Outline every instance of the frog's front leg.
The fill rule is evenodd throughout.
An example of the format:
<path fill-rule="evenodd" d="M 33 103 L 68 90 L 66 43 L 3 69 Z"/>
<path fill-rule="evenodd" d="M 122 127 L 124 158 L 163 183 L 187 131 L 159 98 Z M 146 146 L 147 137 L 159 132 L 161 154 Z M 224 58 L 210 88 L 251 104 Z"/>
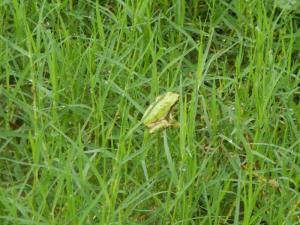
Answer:
<path fill-rule="evenodd" d="M 168 127 L 171 126 L 171 122 L 170 124 L 167 120 L 162 120 L 156 123 L 152 126 L 150 128 L 149 133 L 153 133 L 160 130 Z"/>
<path fill-rule="evenodd" d="M 180 126 L 179 122 L 177 121 L 173 115 L 172 111 L 169 115 L 169 119 L 170 123 L 169 121 L 170 126 L 174 127 L 175 128 L 179 128 Z"/>

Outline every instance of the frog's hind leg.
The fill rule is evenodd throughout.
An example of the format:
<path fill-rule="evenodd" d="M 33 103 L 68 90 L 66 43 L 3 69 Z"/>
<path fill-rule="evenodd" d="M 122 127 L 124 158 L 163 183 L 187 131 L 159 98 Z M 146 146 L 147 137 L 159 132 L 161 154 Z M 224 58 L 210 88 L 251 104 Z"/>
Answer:
<path fill-rule="evenodd" d="M 155 125 L 150 128 L 149 133 L 153 133 L 165 128 L 169 127 L 171 126 L 171 122 L 170 124 L 167 120 L 162 120 L 160 121 Z"/>

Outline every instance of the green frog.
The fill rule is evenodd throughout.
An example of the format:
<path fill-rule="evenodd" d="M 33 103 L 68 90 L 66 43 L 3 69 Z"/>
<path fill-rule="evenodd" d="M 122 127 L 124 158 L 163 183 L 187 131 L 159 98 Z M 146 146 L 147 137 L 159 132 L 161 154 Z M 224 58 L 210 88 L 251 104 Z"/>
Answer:
<path fill-rule="evenodd" d="M 166 128 L 171 127 L 179 127 L 179 123 L 174 119 L 173 112 L 174 107 L 177 103 L 179 99 L 179 94 L 172 92 L 168 92 L 166 93 L 161 95 L 156 98 L 155 102 L 152 103 L 146 110 L 143 116 L 142 120 L 145 125 L 149 128 L 149 133 L 153 133 Z"/>

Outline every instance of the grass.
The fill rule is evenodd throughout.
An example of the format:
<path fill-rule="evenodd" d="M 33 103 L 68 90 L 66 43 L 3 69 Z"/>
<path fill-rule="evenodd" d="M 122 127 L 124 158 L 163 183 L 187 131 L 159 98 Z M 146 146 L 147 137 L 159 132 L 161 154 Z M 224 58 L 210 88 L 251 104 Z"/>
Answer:
<path fill-rule="evenodd" d="M 263 225 L 286 224 L 300 224 L 300 103 L 300 15 L 297 0 L 285 6 L 283 1 L 172 0 L 149 1 L 135 0 L 100 1 L 84 0 L 57 0 L 45 1 L 5 0 L 0 2 L 0 183 L 0 221 L 1 225 L 20 224 L 170 224 L 174 225 L 195 224 L 259 224 Z M 160 94 L 171 90 L 180 94 L 177 117 L 181 125 L 180 129 L 169 129 L 156 134 L 150 134 L 140 121 L 145 108 Z"/>

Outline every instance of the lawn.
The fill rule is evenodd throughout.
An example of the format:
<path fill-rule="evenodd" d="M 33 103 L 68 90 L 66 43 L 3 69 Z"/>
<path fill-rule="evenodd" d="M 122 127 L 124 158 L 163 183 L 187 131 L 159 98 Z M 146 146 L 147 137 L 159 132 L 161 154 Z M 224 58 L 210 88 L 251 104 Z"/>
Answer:
<path fill-rule="evenodd" d="M 295 225 L 300 223 L 300 1 L 294 0 L 118 0 L 0 0 L 0 225 L 114 225 L 215 225 L 219 224 L 266 225 Z M 171 127 L 151 134 L 141 119 L 146 109 L 158 96 L 167 92 L 176 92 L 180 97 L 173 111 L 180 128 Z"/>

